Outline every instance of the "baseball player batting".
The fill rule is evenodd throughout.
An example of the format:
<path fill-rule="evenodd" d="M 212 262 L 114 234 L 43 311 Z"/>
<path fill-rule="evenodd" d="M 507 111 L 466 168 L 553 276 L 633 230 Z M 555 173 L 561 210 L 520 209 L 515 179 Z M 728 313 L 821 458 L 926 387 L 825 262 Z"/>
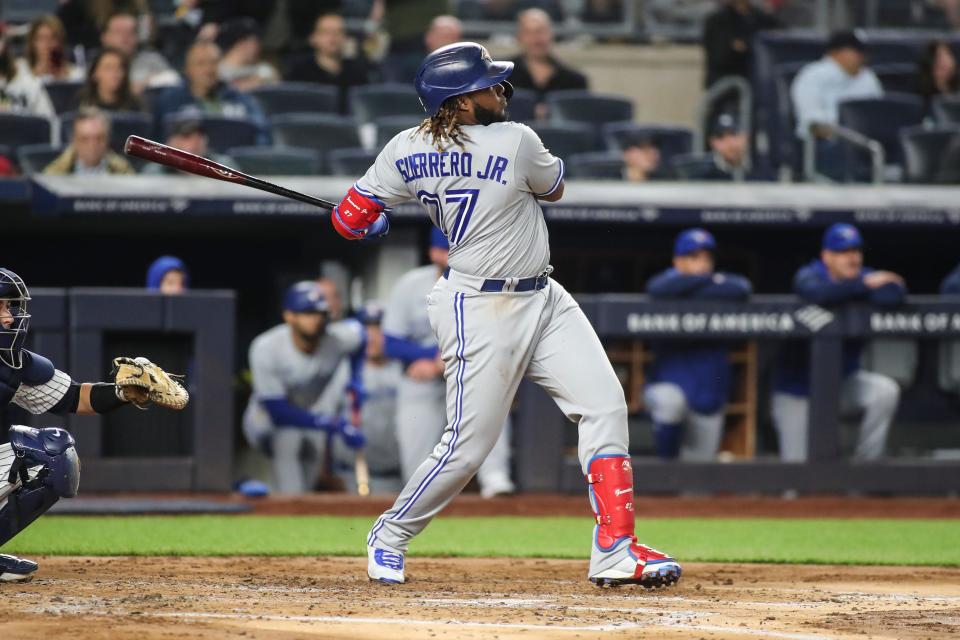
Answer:
<path fill-rule="evenodd" d="M 627 408 L 621 386 L 595 332 L 574 299 L 550 276 L 548 232 L 538 200 L 558 201 L 563 195 L 563 160 L 551 155 L 531 128 L 508 121 L 507 103 L 514 90 L 507 80 L 513 69 L 512 62 L 493 61 L 484 46 L 465 42 L 445 46 L 426 56 L 415 77 L 416 90 L 429 117 L 419 126 L 395 135 L 330 215 L 334 228 L 347 240 L 382 236 L 388 229 L 387 207 L 417 199 L 449 241 L 449 264 L 427 297 L 428 316 L 444 361 L 447 425 L 441 441 L 410 479 L 392 507 L 378 519 L 368 534 L 368 577 L 386 583 L 403 583 L 407 545 L 472 478 L 497 440 L 522 376 L 542 386 L 570 419 L 579 425 L 579 457 L 596 517 L 588 576 L 597 585 L 640 584 L 648 587 L 670 585 L 680 578 L 681 566 L 671 557 L 638 543 L 634 533 L 632 465 L 628 453 Z"/>
<path fill-rule="evenodd" d="M 143 407 L 151 403 L 174 409 L 186 407 L 189 397 L 185 389 L 161 369 L 144 358 L 115 358 L 114 363 L 117 370 L 113 383 L 77 383 L 46 358 L 23 348 L 31 316 L 28 312 L 29 292 L 23 280 L 12 271 L 0 267 L 0 405 L 5 406 L 11 402 L 34 414 L 103 414 L 129 404 Z M 37 429 L 14 425 L 9 432 L 9 443 L 0 445 L 0 547 L 48 510 L 62 497 L 70 498 L 78 493 L 80 466 L 72 435 L 60 428 Z M 35 562 L 0 553 L 0 581 L 28 581 L 39 567 Z"/>

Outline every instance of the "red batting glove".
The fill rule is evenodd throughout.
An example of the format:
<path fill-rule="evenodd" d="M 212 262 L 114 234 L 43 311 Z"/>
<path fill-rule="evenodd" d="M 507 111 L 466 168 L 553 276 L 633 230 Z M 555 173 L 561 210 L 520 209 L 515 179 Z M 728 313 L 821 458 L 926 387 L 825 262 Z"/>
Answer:
<path fill-rule="evenodd" d="M 351 240 L 360 239 L 366 236 L 369 229 L 381 216 L 386 207 L 385 203 L 374 195 L 362 195 L 354 186 L 349 189 L 345 197 L 333 211 L 331 215 L 331 221 L 336 231 L 343 237 Z"/>

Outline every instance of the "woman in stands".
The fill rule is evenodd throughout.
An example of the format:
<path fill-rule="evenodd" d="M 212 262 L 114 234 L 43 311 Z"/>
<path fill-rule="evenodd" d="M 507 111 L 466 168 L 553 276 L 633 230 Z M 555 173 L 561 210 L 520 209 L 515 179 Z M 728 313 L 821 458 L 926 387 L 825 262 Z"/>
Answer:
<path fill-rule="evenodd" d="M 83 67 L 70 64 L 66 54 L 66 34 L 63 24 L 55 15 L 41 15 L 31 23 L 28 32 L 26 46 L 26 58 L 17 60 L 18 72 L 31 74 L 44 83 L 52 81 L 71 80 L 75 81 L 82 80 L 84 76 Z"/>
<path fill-rule="evenodd" d="M 52 120 L 55 116 L 54 108 L 46 91 L 41 82 L 31 74 L 19 72 L 10 53 L 3 23 L 0 23 L 0 112 L 11 112 L 16 114 L 41 116 Z"/>
<path fill-rule="evenodd" d="M 143 111 L 144 105 L 140 98 L 134 94 L 130 80 L 129 60 L 118 50 L 104 47 L 97 55 L 91 64 L 85 84 L 77 96 L 78 107 L 95 107 L 109 111 Z"/>
<path fill-rule="evenodd" d="M 929 108 L 935 98 L 942 95 L 953 95 L 960 92 L 960 75 L 958 71 L 957 61 L 948 43 L 943 40 L 933 40 L 924 49 L 920 61 L 920 93 L 926 101 Z"/>

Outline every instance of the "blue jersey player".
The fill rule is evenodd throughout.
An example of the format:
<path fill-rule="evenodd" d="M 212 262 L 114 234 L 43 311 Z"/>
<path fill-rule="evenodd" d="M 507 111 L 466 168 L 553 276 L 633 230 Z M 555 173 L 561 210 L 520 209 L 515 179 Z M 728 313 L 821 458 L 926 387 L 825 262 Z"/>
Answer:
<path fill-rule="evenodd" d="M 660 457 L 707 461 L 716 457 L 722 437 L 724 422 L 723 410 L 729 393 L 731 370 L 727 346 L 716 342 L 680 341 L 655 341 L 653 348 L 655 359 L 645 391 L 645 402 L 654 422 L 655 449 Z M 744 277 L 714 271 L 715 238 L 704 229 L 690 229 L 681 233 L 675 241 L 673 267 L 658 274 L 648 282 L 647 291 L 652 298 L 660 300 L 716 300 L 743 301 L 751 294 L 751 285 Z"/>

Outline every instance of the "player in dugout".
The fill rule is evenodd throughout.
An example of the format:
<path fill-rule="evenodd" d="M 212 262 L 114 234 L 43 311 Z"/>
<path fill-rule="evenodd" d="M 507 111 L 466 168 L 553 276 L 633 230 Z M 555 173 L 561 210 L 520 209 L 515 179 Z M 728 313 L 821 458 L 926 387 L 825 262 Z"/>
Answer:
<path fill-rule="evenodd" d="M 143 408 L 150 403 L 177 410 L 186 406 L 189 396 L 179 382 L 145 358 L 116 358 L 113 363 L 117 370 L 113 383 L 78 383 L 43 356 L 24 348 L 31 317 L 27 306 L 32 297 L 23 280 L 13 271 L 0 267 L 0 407 L 12 403 L 33 414 L 51 413 L 61 416 L 71 413 L 83 415 L 103 414 L 130 404 Z M 47 511 L 62 497 L 70 498 L 78 494 L 80 466 L 73 437 L 62 428 L 37 428 L 15 425 L 9 429 L 9 443 L 0 444 L 0 547 Z M 0 581 L 29 581 L 38 567 L 36 562 L 0 553 Z"/>
<path fill-rule="evenodd" d="M 654 421 L 654 441 L 657 455 L 664 459 L 680 458 L 692 461 L 710 461 L 716 457 L 722 439 L 724 423 L 724 408 L 730 391 L 731 369 L 728 345 L 714 341 L 683 340 L 659 340 L 653 343 L 654 361 L 645 392 L 645 403 Z M 651 298 L 659 300 L 708 300 L 745 301 L 752 291 L 751 283 L 742 276 L 714 271 L 715 239 L 707 230 L 695 228 L 682 231 L 675 240 L 673 267 L 654 276 L 647 285 L 647 291 Z"/>

